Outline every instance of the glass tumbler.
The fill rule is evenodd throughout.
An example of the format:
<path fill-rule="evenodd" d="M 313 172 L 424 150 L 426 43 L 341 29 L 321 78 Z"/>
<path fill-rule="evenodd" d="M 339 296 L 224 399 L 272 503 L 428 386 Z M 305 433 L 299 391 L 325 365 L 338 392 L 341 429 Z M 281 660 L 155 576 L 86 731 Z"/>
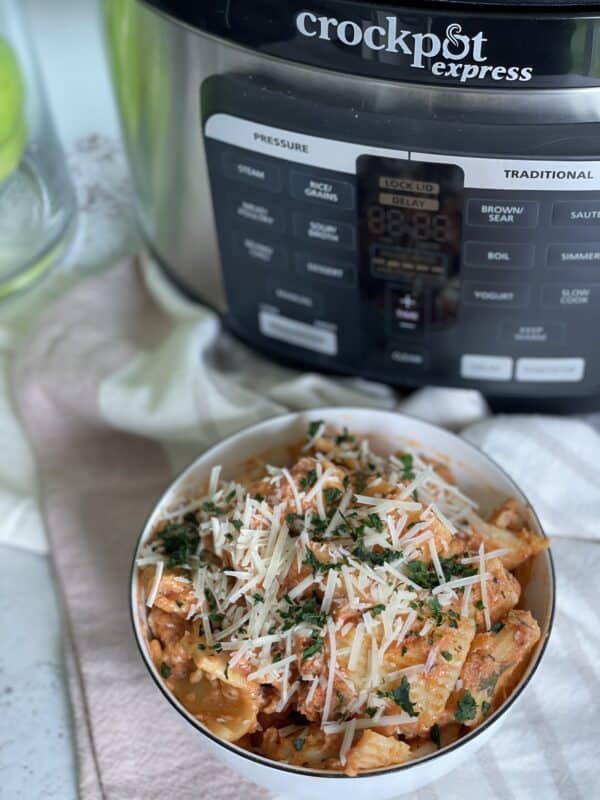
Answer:
<path fill-rule="evenodd" d="M 60 255 L 68 239 L 75 208 L 75 201 L 64 158 L 48 109 L 35 57 L 19 0 L 0 0 L 0 300 L 24 288 L 44 273 Z"/>

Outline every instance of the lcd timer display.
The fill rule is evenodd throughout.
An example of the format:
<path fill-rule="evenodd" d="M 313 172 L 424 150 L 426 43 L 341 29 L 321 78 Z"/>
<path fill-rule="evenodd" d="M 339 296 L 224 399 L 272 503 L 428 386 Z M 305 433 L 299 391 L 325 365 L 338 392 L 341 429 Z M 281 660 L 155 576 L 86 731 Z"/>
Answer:
<path fill-rule="evenodd" d="M 363 156 L 358 159 L 358 204 L 360 239 L 360 278 L 361 290 L 367 299 L 369 326 L 378 331 L 382 342 L 388 337 L 407 336 L 423 338 L 432 327 L 446 326 L 456 321 L 459 305 L 463 210 L 464 177 L 462 169 L 456 165 L 428 163 L 374 156 Z"/>
<path fill-rule="evenodd" d="M 361 235 L 363 255 L 367 257 L 372 277 L 387 279 L 417 275 L 445 278 L 450 278 L 458 273 L 462 240 L 463 170 L 455 165 L 425 163 L 363 155 L 358 162 Z"/>

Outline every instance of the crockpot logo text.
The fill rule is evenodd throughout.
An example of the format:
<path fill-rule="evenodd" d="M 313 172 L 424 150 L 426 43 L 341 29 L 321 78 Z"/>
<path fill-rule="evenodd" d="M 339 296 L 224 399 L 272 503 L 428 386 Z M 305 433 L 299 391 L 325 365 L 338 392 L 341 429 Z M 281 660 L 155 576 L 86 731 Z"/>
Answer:
<path fill-rule="evenodd" d="M 296 27 L 300 34 L 308 38 L 316 38 L 327 41 L 336 41 L 349 47 L 364 46 L 370 50 L 402 55 L 408 57 L 410 66 L 416 69 L 429 69 L 434 76 L 458 79 L 462 83 L 485 78 L 497 81 L 530 81 L 533 68 L 487 64 L 487 57 L 484 53 L 484 45 L 488 40 L 481 31 L 473 36 L 463 35 L 461 24 L 455 23 L 449 24 L 443 37 L 430 32 L 417 33 L 401 28 L 399 20 L 392 16 L 386 17 L 385 25 L 370 25 L 365 27 L 351 20 L 339 20 L 305 11 L 296 16 Z"/>

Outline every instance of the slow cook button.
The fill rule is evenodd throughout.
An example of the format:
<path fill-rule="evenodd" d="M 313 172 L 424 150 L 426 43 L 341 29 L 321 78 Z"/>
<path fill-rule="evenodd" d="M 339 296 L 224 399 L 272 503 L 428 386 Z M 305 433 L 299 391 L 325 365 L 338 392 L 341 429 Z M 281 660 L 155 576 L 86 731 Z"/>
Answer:
<path fill-rule="evenodd" d="M 550 321 L 550 322 L 524 324 L 509 322 L 502 323 L 500 329 L 500 337 L 502 341 L 513 344 L 513 343 L 544 344 L 549 343 L 553 344 L 565 342 L 566 326 L 561 322 Z"/>
<path fill-rule="evenodd" d="M 301 253 L 296 253 L 295 258 L 296 268 L 299 273 L 305 278 L 315 279 L 329 283 L 351 287 L 356 286 L 356 269 L 354 265 L 340 263 L 332 259 Z"/>
<path fill-rule="evenodd" d="M 584 202 L 559 202 L 554 205 L 552 219 L 553 225 L 558 226 L 577 226 L 581 225 L 594 226 L 600 225 L 600 201 L 586 201 Z"/>
<path fill-rule="evenodd" d="M 535 202 L 527 201 L 522 202 L 518 201 L 512 202 L 495 198 L 487 199 L 475 198 L 468 201 L 467 220 L 469 225 L 503 228 L 508 227 L 533 228 L 537 225 L 539 205 Z"/>
<path fill-rule="evenodd" d="M 530 296 L 530 290 L 528 286 L 514 286 L 502 284 L 480 283 L 467 280 L 464 284 L 463 295 L 463 301 L 469 305 L 477 305 L 502 308 L 507 307 L 524 307 L 528 305 Z"/>
<path fill-rule="evenodd" d="M 225 152 L 223 156 L 223 170 L 227 177 L 265 189 L 272 192 L 280 192 L 282 188 L 281 168 L 276 164 L 264 160 L 232 152 Z"/>
<path fill-rule="evenodd" d="M 546 285 L 542 287 L 542 302 L 545 307 L 550 308 L 571 308 L 584 309 L 598 303 L 600 296 L 600 284 L 587 284 L 583 285 L 572 285 L 568 286 L 558 285 Z"/>
<path fill-rule="evenodd" d="M 461 377 L 465 379 L 507 381 L 512 379 L 513 365 L 513 358 L 506 356 L 502 356 L 471 354 L 464 354 L 461 359 L 461 365 L 460 367 Z"/>
<path fill-rule="evenodd" d="M 291 172 L 291 190 L 293 198 L 334 206 L 341 209 L 350 210 L 354 209 L 354 188 L 352 184 L 323 177 L 316 173 L 308 173 L 296 171 Z"/>
<path fill-rule="evenodd" d="M 267 204 L 262 202 L 248 199 L 234 199 L 232 206 L 233 212 L 240 220 L 268 228 L 277 232 L 283 232 L 285 228 L 285 218 L 283 210 L 270 203 Z"/>
<path fill-rule="evenodd" d="M 353 225 L 328 219 L 322 219 L 299 213 L 294 213 L 294 232 L 297 237 L 316 243 L 331 245 L 347 249 L 354 249 L 356 242 L 356 231 Z"/>
<path fill-rule="evenodd" d="M 561 244 L 551 245 L 548 250 L 547 262 L 549 266 L 553 267 L 572 266 L 591 266 L 595 265 L 600 266 L 600 243 L 581 242 L 573 244 Z"/>
<path fill-rule="evenodd" d="M 565 382 L 579 382 L 583 380 L 585 372 L 585 360 L 581 358 L 522 358 L 517 360 L 516 373 L 516 380 L 522 382 L 560 383 Z"/>
<path fill-rule="evenodd" d="M 471 241 L 465 243 L 465 262 L 468 266 L 485 268 L 490 267 L 504 267 L 510 269 L 533 267 L 534 245 L 526 243 L 488 243 Z"/>

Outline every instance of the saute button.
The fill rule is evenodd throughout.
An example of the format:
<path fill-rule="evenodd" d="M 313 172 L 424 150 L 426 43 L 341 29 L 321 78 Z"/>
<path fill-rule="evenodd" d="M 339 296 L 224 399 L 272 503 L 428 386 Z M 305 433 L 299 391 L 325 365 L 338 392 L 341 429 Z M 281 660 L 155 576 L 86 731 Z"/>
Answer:
<path fill-rule="evenodd" d="M 513 366 L 513 358 L 506 356 L 478 355 L 477 354 L 464 354 L 461 359 L 461 365 L 460 369 L 461 377 L 467 379 L 508 381 L 512 378 Z"/>
<path fill-rule="evenodd" d="M 600 266 L 600 243 L 583 242 L 574 244 L 563 244 L 551 245 L 548 250 L 547 262 L 549 266 L 553 267 L 566 266 Z"/>
<path fill-rule="evenodd" d="M 353 225 L 333 220 L 315 218 L 309 215 L 297 213 L 294 216 L 294 231 L 296 236 L 310 241 L 314 243 L 322 243 L 328 245 L 332 245 L 348 249 L 354 249 L 356 242 L 356 231 Z"/>
<path fill-rule="evenodd" d="M 344 264 L 328 258 L 323 258 L 302 253 L 296 253 L 295 258 L 297 271 L 306 278 L 312 278 L 330 283 L 352 287 L 356 285 L 356 270 L 354 264 Z"/>
<path fill-rule="evenodd" d="M 354 206 L 354 188 L 352 184 L 323 177 L 316 173 L 308 173 L 296 171 L 292 171 L 291 178 L 291 188 L 292 196 L 297 199 L 335 206 L 345 210 L 352 210 Z"/>
<path fill-rule="evenodd" d="M 600 299 L 600 284 L 587 284 L 585 285 L 546 285 L 542 287 L 542 302 L 545 307 L 550 308 L 570 308 L 585 309 L 597 303 Z"/>
<path fill-rule="evenodd" d="M 282 188 L 282 178 L 279 166 L 262 159 L 258 159 L 233 152 L 225 152 L 223 156 L 223 168 L 227 177 L 257 186 L 273 192 L 279 192 Z"/>
<path fill-rule="evenodd" d="M 271 204 L 266 204 L 260 201 L 256 201 L 247 199 L 234 200 L 233 207 L 233 212 L 241 220 L 266 227 L 278 232 L 283 232 L 285 228 L 285 219 L 283 210 Z"/>
<path fill-rule="evenodd" d="M 468 241 L 465 245 L 465 264 L 474 267 L 495 267 L 512 269 L 533 267 L 534 246 L 527 243 L 491 243 Z"/>
<path fill-rule="evenodd" d="M 507 227 L 532 228 L 537 226 L 539 206 L 537 202 L 519 201 L 512 202 L 495 198 L 487 199 L 477 199 L 468 200 L 467 220 L 470 225 L 503 228 Z"/>
<path fill-rule="evenodd" d="M 529 303 L 530 291 L 529 286 L 513 286 L 509 284 L 504 284 L 482 283 L 470 281 L 464 282 L 463 297 L 464 302 L 470 305 L 477 305 L 502 308 L 509 307 L 524 307 Z"/>
<path fill-rule="evenodd" d="M 552 221 L 555 226 L 566 226 L 579 225 L 596 226 L 600 225 L 600 201 L 584 202 L 562 202 L 554 204 Z"/>
<path fill-rule="evenodd" d="M 516 373 L 516 380 L 523 382 L 542 382 L 546 383 L 569 382 L 582 382 L 585 372 L 585 359 L 581 358 L 522 358 L 517 360 Z"/>

